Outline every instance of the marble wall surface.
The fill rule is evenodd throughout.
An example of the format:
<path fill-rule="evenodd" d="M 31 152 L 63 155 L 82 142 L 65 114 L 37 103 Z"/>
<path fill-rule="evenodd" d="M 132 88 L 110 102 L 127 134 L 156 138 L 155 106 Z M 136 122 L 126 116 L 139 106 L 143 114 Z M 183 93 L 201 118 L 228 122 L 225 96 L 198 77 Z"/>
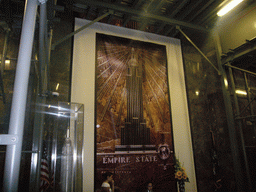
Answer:
<path fill-rule="evenodd" d="M 220 77 L 217 72 L 185 38 L 181 36 L 184 63 L 188 100 L 192 135 L 196 174 L 197 179 L 198 191 L 235 191 L 234 175 L 232 166 L 232 159 L 229 140 L 228 130 L 224 104 L 221 86 Z M 206 55 L 213 64 L 217 67 L 216 56 L 213 39 L 205 38 L 201 42 L 197 42 L 200 46 L 200 50 Z"/>

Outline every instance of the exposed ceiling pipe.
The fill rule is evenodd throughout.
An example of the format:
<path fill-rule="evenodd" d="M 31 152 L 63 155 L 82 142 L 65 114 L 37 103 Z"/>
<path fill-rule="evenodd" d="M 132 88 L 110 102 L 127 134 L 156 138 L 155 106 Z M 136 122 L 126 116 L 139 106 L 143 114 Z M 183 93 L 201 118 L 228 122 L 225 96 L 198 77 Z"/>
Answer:
<path fill-rule="evenodd" d="M 209 1 L 195 14 L 191 17 L 190 16 L 189 21 L 191 21 L 195 18 L 201 13 L 215 1 L 216 0 L 211 0 Z"/>
<path fill-rule="evenodd" d="M 188 0 L 183 0 L 181 4 L 173 11 L 172 12 L 169 16 L 169 17 L 173 18 L 183 7 L 187 4 Z"/>
<path fill-rule="evenodd" d="M 216 7 L 214 8 L 209 12 L 204 13 L 207 14 L 203 17 L 202 18 L 200 22 L 198 24 L 202 25 L 209 22 L 209 20 L 214 20 L 212 19 L 216 18 L 216 13 L 219 9 L 219 8 L 223 1 L 221 0 L 217 0 L 219 1 L 214 1 L 213 7 Z"/>
<path fill-rule="evenodd" d="M 183 27 L 201 31 L 205 32 L 209 32 L 210 31 L 206 28 L 198 25 L 196 25 L 186 22 L 181 21 L 163 16 L 151 14 L 150 13 L 142 12 L 138 10 L 121 6 L 116 5 L 103 2 L 100 2 L 96 0 L 89 0 L 85 1 L 81 0 L 76 0 L 75 3 L 82 4 L 88 4 L 94 6 L 100 7 L 104 7 L 112 10 L 137 16 L 147 19 L 150 19 L 163 22 L 172 25 L 178 25 Z"/>
<path fill-rule="evenodd" d="M 194 17 L 189 18 L 188 22 L 189 21 L 190 22 L 197 16 L 202 12 L 210 5 L 216 0 L 212 0 L 208 2 L 207 2 L 205 6 L 204 6 L 194 15 L 192 16 Z M 175 37 L 177 35 L 178 31 L 177 31 L 173 33 L 172 36 Z M 175 28 L 173 27 L 170 31 Z"/>
<path fill-rule="evenodd" d="M 197 1 L 192 7 L 188 7 L 190 8 L 183 14 L 181 15 L 183 16 L 179 17 L 180 20 L 184 19 L 187 15 L 193 11 L 203 0 L 199 0 L 201 1 Z M 176 26 L 172 26 L 170 30 L 170 32 L 176 28 Z M 171 35 L 171 36 L 175 37 L 177 33 L 175 31 L 175 33 Z"/>

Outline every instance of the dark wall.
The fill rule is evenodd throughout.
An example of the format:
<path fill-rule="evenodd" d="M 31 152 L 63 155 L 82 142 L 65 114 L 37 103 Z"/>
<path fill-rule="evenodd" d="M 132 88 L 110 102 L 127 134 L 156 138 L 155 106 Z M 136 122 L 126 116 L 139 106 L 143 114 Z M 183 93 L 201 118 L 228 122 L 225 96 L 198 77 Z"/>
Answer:
<path fill-rule="evenodd" d="M 220 77 L 217 72 L 184 37 L 180 36 L 182 43 L 183 58 L 185 73 L 190 118 L 190 119 L 195 165 L 197 184 L 198 191 L 206 192 L 217 191 L 235 191 L 235 184 L 230 146 L 226 116 L 221 87 Z M 199 40 L 194 36 L 192 36 L 202 52 L 208 57 L 211 62 L 217 66 L 216 59 L 216 53 L 214 47 L 214 43 L 210 37 L 205 36 Z"/>

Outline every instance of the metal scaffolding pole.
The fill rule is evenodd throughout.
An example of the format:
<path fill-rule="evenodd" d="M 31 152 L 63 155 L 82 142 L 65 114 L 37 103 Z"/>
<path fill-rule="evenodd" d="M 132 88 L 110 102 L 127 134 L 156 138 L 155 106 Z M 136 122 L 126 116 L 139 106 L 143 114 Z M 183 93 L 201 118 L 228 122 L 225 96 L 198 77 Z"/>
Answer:
<path fill-rule="evenodd" d="M 65 37 L 56 42 L 57 43 L 52 44 L 52 48 L 50 49 L 54 50 L 56 46 L 68 39 L 72 37 L 76 34 L 85 29 L 91 25 L 92 25 L 97 22 L 111 14 L 114 14 L 114 11 L 113 10 L 109 10 L 108 12 L 94 20 L 80 28 L 73 32 L 69 34 Z"/>
<path fill-rule="evenodd" d="M 239 153 L 238 148 L 239 148 L 237 140 L 237 135 L 235 127 L 235 123 L 233 113 L 231 100 L 228 88 L 228 83 L 227 76 L 222 66 L 221 61 L 221 55 L 222 51 L 219 36 L 216 31 L 214 35 L 215 37 L 215 42 L 218 66 L 221 73 L 221 82 L 223 94 L 224 103 L 226 112 L 228 129 L 230 141 L 231 151 L 233 159 L 233 164 L 235 177 L 236 181 L 237 191 L 243 191 L 244 189 L 244 184 L 243 179 L 244 181 L 244 175 L 242 174 L 242 170 L 241 163 L 239 157 Z"/>
<path fill-rule="evenodd" d="M 180 33 L 192 44 L 203 57 L 207 60 L 218 73 L 218 75 L 221 75 L 221 73 L 215 66 L 207 57 L 193 42 L 180 28 L 179 26 L 176 26 L 176 29 L 179 30 Z"/>
<path fill-rule="evenodd" d="M 46 92 L 47 87 L 46 76 L 46 61 L 47 63 L 46 56 L 46 51 L 47 51 L 46 47 L 46 43 L 47 17 L 47 5 L 45 1 L 44 3 L 40 4 L 40 17 L 39 24 L 40 22 L 39 31 L 39 64 L 40 68 L 39 73 L 41 77 L 41 81 L 39 85 L 39 98 L 37 98 L 37 103 L 41 104 L 45 104 L 46 100 L 44 96 Z M 38 143 L 35 142 L 35 145 L 38 145 L 37 167 L 36 185 L 37 186 L 35 186 L 37 190 L 35 191 L 39 191 L 40 184 L 41 164 L 42 155 L 43 143 L 43 138 L 44 124 L 43 126 L 44 120 L 44 114 L 36 114 L 36 119 L 37 117 L 38 122 L 34 122 L 36 123 L 37 130 L 35 131 L 38 135 L 35 134 L 34 140 L 38 139 Z M 43 111 L 43 107 L 39 107 L 40 111 Z"/>
<path fill-rule="evenodd" d="M 251 74 L 255 76 L 256 76 L 256 73 L 246 70 L 240 68 L 230 65 L 230 63 L 225 64 L 222 66 L 225 66 L 238 70 L 246 73 Z"/>
<path fill-rule="evenodd" d="M 44 94 L 44 74 L 46 62 L 46 50 L 45 35 L 47 18 L 46 17 L 47 12 L 46 11 L 46 3 L 42 3 L 40 6 L 40 10 L 39 27 L 39 94 Z"/>
<path fill-rule="evenodd" d="M 28 84 L 29 78 L 32 49 L 34 37 L 35 25 L 38 2 L 37 0 L 27 0 L 25 5 L 25 9 L 20 43 L 18 59 L 15 78 L 14 89 L 11 111 L 10 120 L 9 131 L 8 135 L 14 135 L 18 141 L 12 145 L 7 145 L 5 164 L 4 177 L 4 191 L 9 192 L 9 191 L 14 192 L 18 190 L 18 186 L 20 166 L 22 145 L 24 128 L 25 113 L 27 96 Z"/>
<path fill-rule="evenodd" d="M 240 146 L 242 150 L 243 157 L 245 169 L 247 180 L 246 178 L 248 189 L 248 191 L 251 191 L 252 189 L 251 184 L 251 180 L 249 171 L 249 167 L 246 153 L 244 137 L 242 128 L 242 124 L 241 120 L 238 120 L 237 125 L 239 126 L 237 127 L 240 139 L 241 144 Z M 235 91 L 236 89 L 235 82 L 233 74 L 232 68 L 229 68 L 229 73 L 231 84 L 234 100 L 234 104 L 236 112 L 236 116 L 240 116 L 240 110 L 237 95 Z"/>

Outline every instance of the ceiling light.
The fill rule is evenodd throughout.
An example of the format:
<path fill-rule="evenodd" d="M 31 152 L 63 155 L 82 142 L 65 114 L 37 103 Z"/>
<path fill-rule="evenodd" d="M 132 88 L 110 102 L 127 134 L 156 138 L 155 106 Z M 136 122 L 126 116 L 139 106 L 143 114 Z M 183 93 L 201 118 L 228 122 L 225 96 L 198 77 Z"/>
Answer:
<path fill-rule="evenodd" d="M 225 87 L 227 88 L 228 86 L 228 81 L 226 77 L 224 80 Z"/>
<path fill-rule="evenodd" d="M 57 91 L 59 87 L 59 83 L 57 83 L 56 88 Z"/>
<path fill-rule="evenodd" d="M 222 9 L 216 14 L 220 17 L 224 15 L 235 7 L 244 0 L 233 0 L 231 1 L 222 8 Z"/>
<path fill-rule="evenodd" d="M 242 90 L 236 90 L 236 92 L 235 90 L 236 94 L 245 95 L 247 95 L 247 92 Z"/>
<path fill-rule="evenodd" d="M 6 65 L 10 64 L 10 60 L 5 60 L 5 64 L 8 64 Z"/>

